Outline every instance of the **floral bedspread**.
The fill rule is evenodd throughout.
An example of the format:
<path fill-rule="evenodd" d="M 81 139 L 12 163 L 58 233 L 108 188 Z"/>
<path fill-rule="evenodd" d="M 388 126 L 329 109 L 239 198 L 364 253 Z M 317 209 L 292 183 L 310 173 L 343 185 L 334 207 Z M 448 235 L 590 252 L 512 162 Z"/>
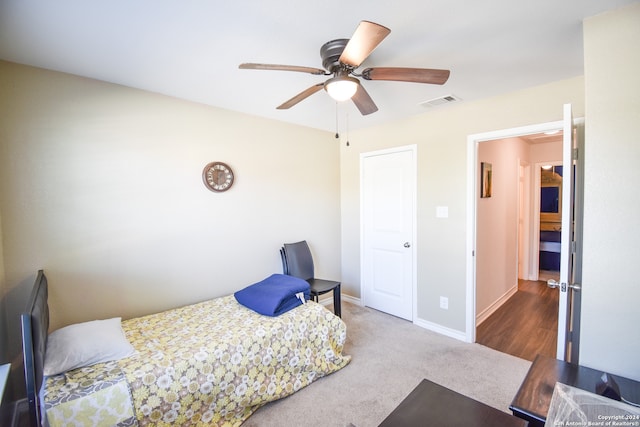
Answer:
<path fill-rule="evenodd" d="M 351 357 L 342 354 L 346 336 L 346 327 L 343 321 L 325 308 L 311 301 L 277 317 L 263 316 L 241 305 L 231 296 L 224 297 L 152 315 L 123 321 L 122 326 L 128 338 L 137 351 L 133 356 L 119 361 L 99 364 L 48 378 L 46 383 L 45 406 L 50 425 L 65 425 L 51 422 L 57 420 L 81 420 L 77 425 L 97 425 L 192 426 L 203 425 L 238 426 L 265 403 L 290 395 L 321 377 L 341 369 L 349 363 Z M 90 390 L 103 391 L 114 398 L 89 394 Z M 131 404 L 121 401 L 128 391 Z M 107 421 L 99 416 L 114 413 Z M 77 391 L 84 384 L 83 393 Z M 129 410 L 136 414 L 134 420 Z"/>
<path fill-rule="evenodd" d="M 84 426 L 97 425 L 122 427 L 138 425 L 130 393 L 125 375 L 116 362 L 109 362 L 70 371 L 65 374 L 52 377 L 47 381 L 47 387 L 45 395 L 45 408 L 48 425 L 52 427 L 63 426 Z"/>

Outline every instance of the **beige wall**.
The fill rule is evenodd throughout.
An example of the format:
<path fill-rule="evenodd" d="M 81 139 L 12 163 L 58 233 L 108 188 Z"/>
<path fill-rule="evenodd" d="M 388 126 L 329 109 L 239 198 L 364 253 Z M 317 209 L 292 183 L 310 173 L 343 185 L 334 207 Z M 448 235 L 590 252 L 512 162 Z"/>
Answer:
<path fill-rule="evenodd" d="M 457 105 L 453 104 L 409 119 L 382 126 L 351 132 L 348 146 L 341 144 L 342 256 L 342 270 L 343 287 L 348 294 L 360 296 L 359 247 L 360 242 L 359 203 L 359 156 L 362 152 L 417 143 L 418 160 L 417 253 L 417 320 L 448 330 L 453 334 L 466 332 L 466 292 L 467 185 L 467 137 L 473 134 L 561 120 L 563 103 L 572 103 L 576 116 L 584 115 L 583 77 L 575 78 L 475 102 L 463 102 Z M 436 206 L 448 206 L 449 219 L 436 218 Z M 449 297 L 449 310 L 439 309 L 439 296 Z"/>
<path fill-rule="evenodd" d="M 478 145 L 478 163 L 486 162 L 491 164 L 493 189 L 491 197 L 477 199 L 476 224 L 476 314 L 479 316 L 505 295 L 516 290 L 518 283 L 518 189 L 519 161 L 529 162 L 530 146 L 521 138 L 507 138 L 498 140 L 483 142 Z"/>
<path fill-rule="evenodd" d="M 5 278 L 2 238 L 2 225 L 1 210 L 0 213 L 0 342 L 3 345 L 0 345 L 0 365 L 9 362 L 9 353 L 7 350 L 5 343 L 7 343 L 7 333 L 8 331 L 6 327 L 7 323 L 7 314 L 4 295 L 5 296 L 6 291 Z"/>
<path fill-rule="evenodd" d="M 19 357 L 17 317 L 38 268 L 43 268 L 49 277 L 52 329 L 73 322 L 112 316 L 131 317 L 226 294 L 281 270 L 279 248 L 282 243 L 307 238 L 316 257 L 318 274 L 340 278 L 339 146 L 333 134 L 239 114 L 124 87 L 0 61 L 0 210 L 6 283 L 5 299 L 12 300 L 6 314 L 10 320 L 8 345 L 13 357 Z M 237 174 L 233 189 L 219 195 L 204 188 L 201 176 L 205 164 L 215 160 L 227 162 Z"/>
<path fill-rule="evenodd" d="M 640 9 L 640 1 L 630 6 L 588 19 L 584 23 L 586 105 L 584 249 L 582 308 L 581 363 L 631 377 L 640 380 L 640 331 L 640 281 L 637 267 L 640 237 L 640 229 L 637 224 L 640 210 L 640 194 L 636 189 L 640 179 L 640 170 L 637 164 L 640 154 Z"/>

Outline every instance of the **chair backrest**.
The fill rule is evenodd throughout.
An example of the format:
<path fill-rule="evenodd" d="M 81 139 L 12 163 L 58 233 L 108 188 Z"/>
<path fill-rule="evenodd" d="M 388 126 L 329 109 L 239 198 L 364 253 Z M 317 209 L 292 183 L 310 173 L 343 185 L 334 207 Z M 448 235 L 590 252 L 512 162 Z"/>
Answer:
<path fill-rule="evenodd" d="M 304 279 L 306 280 L 314 278 L 314 270 L 313 259 L 308 245 L 306 241 L 302 241 L 294 243 L 285 243 L 283 247 L 286 260 L 286 274 Z"/>
<path fill-rule="evenodd" d="M 284 247 L 283 246 L 280 250 L 281 261 L 282 261 L 283 274 L 287 275 L 289 274 L 288 269 Z"/>

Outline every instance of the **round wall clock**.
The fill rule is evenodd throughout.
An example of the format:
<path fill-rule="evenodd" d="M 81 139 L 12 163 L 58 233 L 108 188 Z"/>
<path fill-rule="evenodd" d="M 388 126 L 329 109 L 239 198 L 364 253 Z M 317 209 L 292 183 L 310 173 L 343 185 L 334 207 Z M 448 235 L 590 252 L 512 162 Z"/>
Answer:
<path fill-rule="evenodd" d="M 229 189 L 233 185 L 234 179 L 234 174 L 231 168 L 227 164 L 220 162 L 211 162 L 205 166 L 202 176 L 205 186 L 210 190 L 216 192 L 223 192 Z"/>

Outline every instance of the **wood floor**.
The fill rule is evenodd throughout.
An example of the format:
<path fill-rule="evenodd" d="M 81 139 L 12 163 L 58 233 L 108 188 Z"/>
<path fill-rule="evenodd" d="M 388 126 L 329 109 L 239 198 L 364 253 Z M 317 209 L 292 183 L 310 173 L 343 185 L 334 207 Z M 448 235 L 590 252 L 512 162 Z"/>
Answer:
<path fill-rule="evenodd" d="M 538 353 L 551 357 L 556 357 L 558 291 L 547 287 L 545 281 L 530 281 L 520 280 L 518 290 L 514 295 L 488 318 L 476 328 L 476 341 L 479 343 L 499 351 L 532 361 Z"/>

